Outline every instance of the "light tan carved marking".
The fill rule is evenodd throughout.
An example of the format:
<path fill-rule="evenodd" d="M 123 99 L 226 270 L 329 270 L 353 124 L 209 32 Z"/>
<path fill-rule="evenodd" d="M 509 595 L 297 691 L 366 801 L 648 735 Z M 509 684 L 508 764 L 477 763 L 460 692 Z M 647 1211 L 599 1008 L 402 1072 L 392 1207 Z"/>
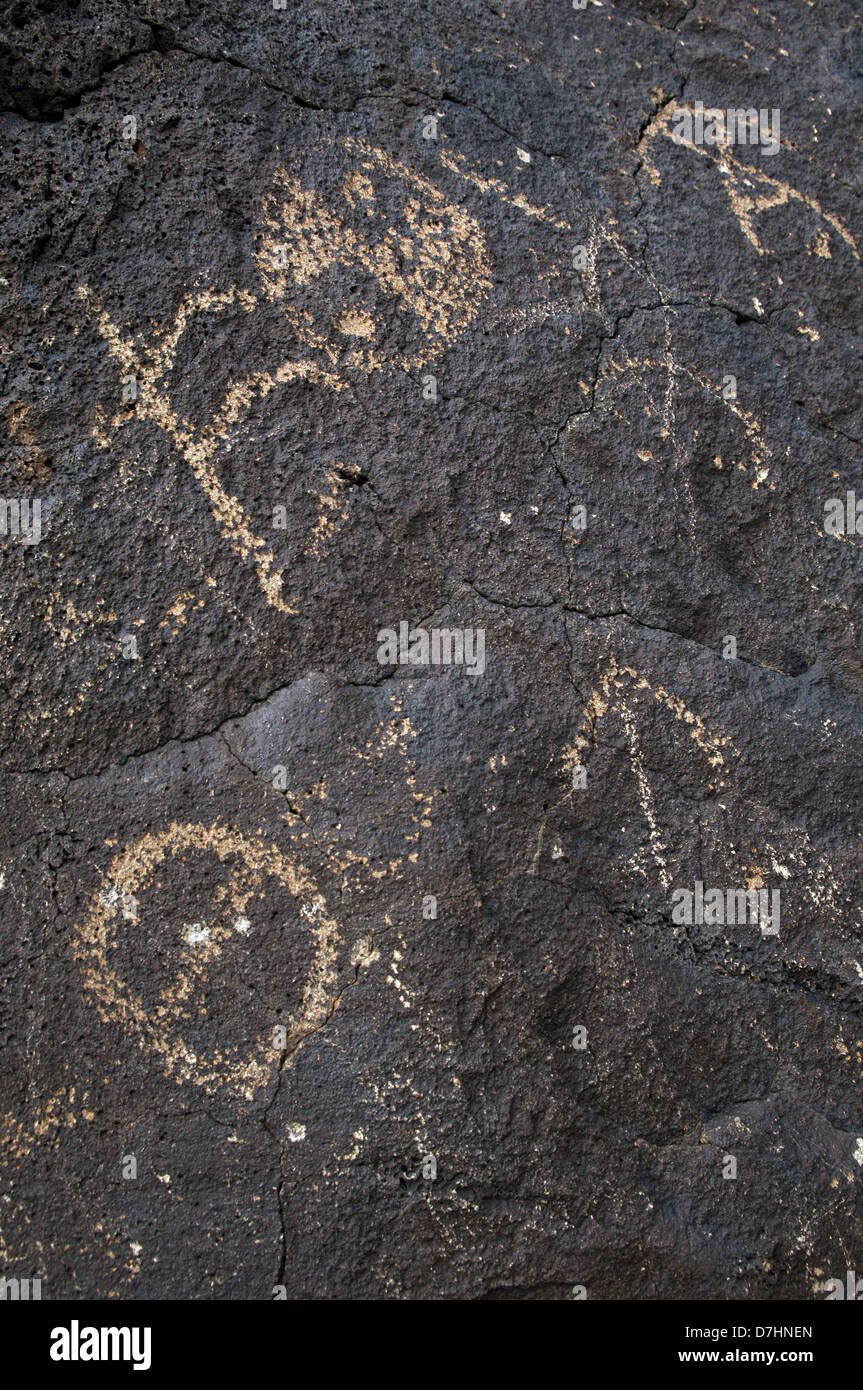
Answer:
<path fill-rule="evenodd" d="M 694 111 L 694 106 L 671 99 L 653 118 L 646 129 L 639 146 L 649 176 L 656 186 L 661 182 L 659 172 L 649 153 L 649 146 L 657 137 L 661 136 L 712 162 L 717 168 L 723 180 L 730 205 L 743 235 L 761 256 L 771 249 L 762 243 L 753 220 L 757 215 L 796 202 L 814 212 L 849 248 L 855 260 L 860 260 L 856 241 L 842 220 L 824 209 L 818 200 L 797 190 L 789 183 L 769 176 L 759 169 L 742 163 L 731 154 L 729 143 L 722 141 L 713 146 L 697 145 L 684 138 L 675 139 L 670 127 L 675 111 Z M 810 250 L 822 257 L 829 257 L 829 235 L 823 229 L 815 239 Z"/>
<path fill-rule="evenodd" d="M 224 489 L 213 462 L 218 450 L 231 447 L 229 433 L 256 400 L 265 398 L 279 386 L 303 380 L 340 392 L 349 383 L 344 371 L 410 370 L 426 364 L 457 338 L 476 313 L 491 284 L 485 240 L 477 222 L 422 176 L 364 141 L 342 140 L 343 152 L 360 162 L 361 170 L 349 175 L 342 192 L 352 208 L 360 197 L 374 205 L 374 179 L 381 176 L 396 180 L 404 189 L 404 228 L 398 230 L 375 217 L 376 240 L 358 234 L 318 194 L 278 167 L 263 202 L 255 257 L 263 288 L 259 295 L 233 285 L 223 291 L 197 286 L 186 293 L 169 328 L 143 348 L 124 336 L 88 285 L 78 290 L 122 372 L 137 379 L 137 413 L 167 432 L 204 492 L 223 535 L 244 560 L 253 560 L 266 602 L 283 613 L 296 614 L 298 599 L 284 598 L 284 576 L 267 544 L 256 535 L 241 503 Z M 179 342 L 196 316 L 233 307 L 252 314 L 265 301 L 276 302 L 299 342 L 318 355 L 253 372 L 232 383 L 209 423 L 198 432 L 172 408 L 166 378 L 174 366 Z M 373 343 L 382 327 L 366 309 L 347 306 L 336 322 L 321 330 L 309 314 L 290 302 L 293 295 L 331 266 L 363 268 L 385 292 L 410 310 L 419 328 L 422 348 L 391 357 Z M 105 412 L 101 412 L 94 432 L 100 445 L 107 443 Z"/>
<path fill-rule="evenodd" d="M 226 1086 L 249 1098 L 272 1077 L 277 1060 L 270 1038 L 264 1038 L 245 1056 L 238 1056 L 235 1049 L 214 1049 L 210 1054 L 197 1054 L 177 1030 L 177 1020 L 194 984 L 220 952 L 222 943 L 215 928 L 202 952 L 187 954 L 185 969 L 151 1012 L 111 965 L 109 957 L 123 902 L 139 897 L 165 859 L 193 850 L 211 850 L 223 863 L 240 859 L 240 868 L 229 890 L 236 916 L 241 917 L 251 891 L 243 892 L 238 885 L 245 874 L 270 875 L 303 903 L 300 910 L 309 923 L 317 948 L 299 1009 L 287 1026 L 289 1054 L 328 1017 L 334 1006 L 334 963 L 339 934 L 336 923 L 325 914 L 325 901 L 307 873 L 274 846 L 215 822 L 211 825 L 172 823 L 165 831 L 146 835 L 117 854 L 84 922 L 75 928 L 79 940 L 75 952 L 82 965 L 85 989 L 93 995 L 103 1021 L 118 1020 L 137 1042 L 160 1056 L 166 1074 L 178 1082 L 191 1081 L 209 1091 Z M 145 930 L 140 923 L 133 921 L 125 930 Z"/>

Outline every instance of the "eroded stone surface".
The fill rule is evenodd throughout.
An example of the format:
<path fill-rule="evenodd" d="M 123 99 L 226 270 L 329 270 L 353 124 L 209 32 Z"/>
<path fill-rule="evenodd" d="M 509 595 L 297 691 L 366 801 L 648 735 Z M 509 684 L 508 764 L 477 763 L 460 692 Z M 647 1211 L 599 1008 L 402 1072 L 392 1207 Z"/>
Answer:
<path fill-rule="evenodd" d="M 860 1262 L 861 1105 L 860 536 L 826 531 L 824 501 L 862 488 L 860 379 L 860 15 L 853 5 L 663 3 L 423 7 L 93 0 L 73 9 L 11 4 L 0 36 L 3 497 L 42 500 L 42 538 L 2 541 L 6 814 L 0 834 L 2 1005 L 0 1273 L 43 1279 L 43 1297 L 189 1298 L 509 1298 L 810 1297 Z M 671 116 L 695 104 L 781 109 L 779 153 L 675 143 Z M 378 630 L 401 624 L 485 632 L 485 667 L 380 665 Z M 781 930 L 674 921 L 674 891 L 696 884 L 781 892 Z"/>

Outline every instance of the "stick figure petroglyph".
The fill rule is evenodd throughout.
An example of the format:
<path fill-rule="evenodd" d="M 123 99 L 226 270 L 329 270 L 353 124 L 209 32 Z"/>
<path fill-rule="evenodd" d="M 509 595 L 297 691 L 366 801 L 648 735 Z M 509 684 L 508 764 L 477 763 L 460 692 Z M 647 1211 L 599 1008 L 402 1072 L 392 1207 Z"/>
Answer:
<path fill-rule="evenodd" d="M 286 614 L 297 615 L 300 596 L 287 594 L 284 569 L 242 505 L 224 486 L 216 462 L 236 445 L 236 433 L 254 402 L 301 380 L 337 392 L 347 389 L 354 373 L 411 372 L 429 364 L 462 335 L 490 299 L 492 258 L 478 218 L 451 200 L 432 181 L 368 142 L 347 137 L 331 145 L 344 174 L 338 193 L 329 199 L 279 163 L 260 205 L 254 253 L 260 289 L 197 284 L 184 295 L 170 325 L 145 342 L 123 334 L 92 287 L 83 284 L 78 291 L 125 380 L 135 382 L 137 416 L 162 428 L 204 492 L 222 535 L 238 556 L 254 565 L 267 605 Z M 596 263 L 600 248 L 610 249 L 634 274 L 651 284 L 665 323 L 665 347 L 659 357 L 632 358 L 604 369 L 665 377 L 656 407 L 659 437 L 671 440 L 693 543 L 695 505 L 686 471 L 687 451 L 676 432 L 674 398 L 686 380 L 711 392 L 742 424 L 751 448 L 753 470 L 761 477 L 770 450 L 755 416 L 674 355 L 670 297 L 648 267 L 625 247 L 611 215 L 602 219 L 586 209 L 585 268 L 576 298 L 553 298 L 511 311 L 491 310 L 490 321 L 519 332 L 544 319 L 569 322 L 579 303 L 602 315 L 603 290 Z M 229 311 L 252 316 L 264 306 L 275 306 L 294 338 L 294 348 L 284 360 L 233 379 L 208 421 L 195 427 L 174 402 L 170 381 L 181 342 L 198 320 Z M 732 209 L 748 241 L 764 254 L 752 217 L 773 207 L 797 202 L 814 212 L 859 261 L 855 242 L 840 220 L 793 187 L 736 163 L 727 150 L 692 149 L 714 161 L 729 185 Z M 467 184 L 481 200 L 490 198 L 562 237 L 560 261 L 549 273 L 571 270 L 573 222 L 550 207 L 534 204 L 500 179 L 472 168 L 462 155 L 445 148 L 438 155 L 443 171 Z M 350 273 L 360 277 L 365 292 L 328 316 L 321 313 L 312 293 Z M 660 180 L 649 150 L 659 135 L 671 139 L 672 103 L 667 103 L 646 129 L 639 148 L 650 179 Z M 98 420 L 97 433 L 103 442 L 130 419 L 126 413 Z M 398 333 L 390 331 L 395 311 Z"/>
<path fill-rule="evenodd" d="M 409 371 L 432 362 L 475 316 L 490 286 L 488 254 L 483 233 L 473 217 L 449 201 L 430 181 L 366 142 L 345 140 L 342 151 L 356 168 L 346 173 L 342 189 L 343 215 L 279 166 L 262 204 L 255 255 L 262 291 L 200 287 L 187 292 L 170 326 L 143 346 L 123 336 L 94 291 L 82 285 L 79 292 L 124 377 L 136 381 L 137 414 L 163 429 L 205 493 L 219 528 L 232 548 L 245 560 L 253 561 L 267 604 L 286 614 L 296 614 L 298 599 L 285 597 L 283 572 L 238 500 L 225 490 L 215 464 L 219 452 L 232 448 L 232 432 L 256 398 L 265 398 L 282 386 L 303 380 L 338 392 L 349 386 L 349 372 Z M 292 330 L 299 354 L 234 380 L 209 422 L 197 430 L 172 403 L 168 381 L 182 336 L 198 316 L 236 309 L 251 316 L 264 303 L 275 304 Z M 368 302 L 353 302 L 330 323 L 316 321 L 312 312 L 297 302 L 304 292 L 330 274 L 343 275 L 347 270 L 363 272 L 370 290 Z M 377 206 L 380 183 L 399 189 L 400 221 L 394 225 Z M 388 347 L 379 298 L 397 311 L 403 340 Z M 351 214 L 362 230 L 349 224 Z"/>
<path fill-rule="evenodd" d="M 84 284 L 79 293 L 124 380 L 135 381 L 137 415 L 161 429 L 204 493 L 222 537 L 236 554 L 253 565 L 267 605 L 283 614 L 298 614 L 300 597 L 290 594 L 285 570 L 241 503 L 226 488 L 217 466 L 254 403 L 300 381 L 338 393 L 349 387 L 352 373 L 410 372 L 432 362 L 476 320 L 489 295 L 491 260 L 481 223 L 425 178 L 374 146 L 348 139 L 340 147 L 349 157 L 338 207 L 280 165 L 262 202 L 254 254 L 260 289 L 197 284 L 185 294 L 170 325 L 146 341 L 124 335 L 96 292 Z M 311 964 L 286 1028 L 292 1056 L 336 1009 L 335 970 L 345 924 L 327 912 L 323 895 L 299 857 L 260 835 L 235 830 L 220 820 L 177 820 L 137 835 L 114 855 L 100 890 L 74 930 L 85 995 L 103 1021 L 119 1020 L 131 1042 L 150 1053 L 164 1076 L 175 1083 L 252 1100 L 272 1079 L 279 1064 L 268 1037 L 246 1049 L 233 1040 L 196 1050 L 188 1030 L 197 984 L 248 939 L 248 901 L 266 879 L 279 884 L 299 906 L 312 943 Z M 177 978 L 149 1003 L 112 962 L 110 952 L 121 934 L 146 931 L 145 913 L 138 906 L 158 866 L 194 853 L 212 855 L 228 877 L 214 922 L 195 922 L 177 942 Z M 295 339 L 291 356 L 234 379 L 205 424 L 192 424 L 176 402 L 170 380 L 183 336 L 195 322 L 230 311 L 250 317 L 262 306 L 277 307 Z M 707 762 L 711 789 L 724 787 L 731 740 L 711 730 L 677 695 L 610 655 L 601 667 L 564 766 L 583 761 L 596 725 L 615 709 L 622 719 L 655 867 L 664 890 L 670 885 L 666 844 L 645 767 L 634 701 L 640 692 L 654 698 L 688 733 Z M 626 250 L 613 224 L 593 219 L 583 298 L 590 309 L 602 311 L 602 287 L 596 271 L 598 250 L 607 247 L 652 284 L 665 322 L 665 346 L 657 356 L 618 358 L 605 374 L 660 375 L 662 386 L 655 412 L 659 435 L 670 438 L 682 463 L 674 416 L 675 393 L 687 382 L 704 391 L 718 389 L 703 374 L 678 362 L 673 352 L 671 306 L 657 279 Z M 7 1115 L 0 1129 L 0 1147 L 7 1157 L 23 1160 L 34 1147 L 74 1124 L 88 1093 L 84 1084 L 58 1086 L 28 1122 Z M 573 224 L 467 166 L 462 157 L 443 151 L 440 163 L 482 197 L 493 198 L 571 240 Z M 798 201 L 817 212 L 857 257 L 841 223 L 794 190 L 778 185 L 753 198 L 741 191 L 743 174 L 735 171 L 728 193 L 746 239 L 763 255 L 751 217 L 783 203 Z M 303 300 L 308 291 L 349 271 L 362 277 L 366 293 L 323 320 Z M 756 471 L 770 454 L 755 415 L 723 399 L 745 432 Z M 406 859 L 415 857 L 421 826 L 428 826 L 432 800 L 406 777 L 415 812 Z M 330 849 L 329 866 L 339 882 L 349 873 L 376 873 L 355 852 Z M 404 719 L 395 719 L 380 732 L 381 746 L 405 746 Z M 572 306 L 559 299 L 535 307 L 534 319 L 567 317 Z M 382 186 L 398 189 L 399 222 L 380 210 Z M 388 339 L 383 303 L 397 307 L 404 332 Z M 370 947 L 350 957 L 358 965 L 376 960 Z M 533 318 L 519 309 L 518 331 Z M 312 538 L 327 534 L 320 517 Z M 119 429 L 127 417 L 116 417 L 109 428 Z M 408 993 L 395 975 L 403 1005 Z M 691 518 L 695 507 L 684 478 Z M 559 258 L 568 265 L 569 240 Z M 376 756 L 366 748 L 356 759 Z"/>

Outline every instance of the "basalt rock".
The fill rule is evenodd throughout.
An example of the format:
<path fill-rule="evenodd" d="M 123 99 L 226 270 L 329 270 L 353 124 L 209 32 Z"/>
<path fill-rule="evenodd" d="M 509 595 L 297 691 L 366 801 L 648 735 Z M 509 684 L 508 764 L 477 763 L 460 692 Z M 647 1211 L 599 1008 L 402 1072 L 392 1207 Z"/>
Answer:
<path fill-rule="evenodd" d="M 238 0 L 13 0 L 0 20 L 0 232 L 4 815 L 0 832 L 0 1276 L 41 1280 L 42 1298 L 323 1299 L 813 1298 L 863 1264 L 863 946 L 861 942 L 861 440 L 861 24 L 856 6 L 678 2 L 346 4 Z M 771 902 L 770 929 L 746 904 Z"/>

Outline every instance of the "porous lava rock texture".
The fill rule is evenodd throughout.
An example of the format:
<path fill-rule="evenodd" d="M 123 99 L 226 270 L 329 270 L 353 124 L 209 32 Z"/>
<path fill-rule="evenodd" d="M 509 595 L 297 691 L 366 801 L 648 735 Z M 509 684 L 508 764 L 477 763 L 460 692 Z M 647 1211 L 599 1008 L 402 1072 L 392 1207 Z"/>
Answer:
<path fill-rule="evenodd" d="M 812 1299 L 863 1261 L 863 965 L 860 825 L 863 400 L 861 396 L 861 11 L 854 3 L 513 0 L 285 0 L 9 0 L 0 22 L 3 801 L 0 835 L 0 1275 L 42 1281 L 42 1299 Z M 763 112 L 777 140 L 698 139 L 698 106 Z M 699 907 L 710 891 L 726 902 L 781 903 L 781 923 Z"/>

